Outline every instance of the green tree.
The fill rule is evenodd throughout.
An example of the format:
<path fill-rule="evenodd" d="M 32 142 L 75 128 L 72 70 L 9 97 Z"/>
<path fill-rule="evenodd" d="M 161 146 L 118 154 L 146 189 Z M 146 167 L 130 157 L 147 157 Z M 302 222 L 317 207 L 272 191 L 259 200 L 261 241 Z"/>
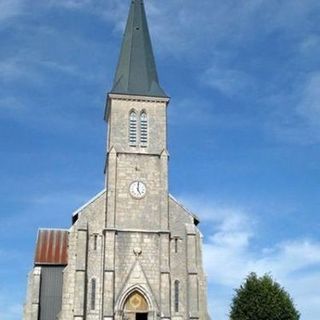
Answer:
<path fill-rule="evenodd" d="M 231 306 L 230 317 L 231 320 L 296 320 L 300 319 L 300 314 L 296 309 L 292 300 L 288 293 L 276 282 L 268 274 L 258 278 L 255 273 L 251 273 L 246 279 L 239 289 L 236 289 Z"/>

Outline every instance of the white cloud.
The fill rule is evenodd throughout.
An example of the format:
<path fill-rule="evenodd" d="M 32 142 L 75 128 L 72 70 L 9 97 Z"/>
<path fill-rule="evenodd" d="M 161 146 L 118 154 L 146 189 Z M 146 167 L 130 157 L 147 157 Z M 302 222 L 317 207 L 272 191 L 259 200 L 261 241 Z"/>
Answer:
<path fill-rule="evenodd" d="M 50 0 L 47 4 L 54 7 L 63 7 L 69 10 L 85 10 L 85 11 L 100 17 L 104 18 L 113 23 L 117 32 L 121 31 L 122 33 L 127 15 L 130 2 L 114 0 L 110 0 L 106 1 L 102 0 Z"/>
<path fill-rule="evenodd" d="M 1 0 L 0 5 L 0 23 L 6 20 L 16 16 L 22 13 L 25 5 L 25 0 Z"/>
<path fill-rule="evenodd" d="M 320 129 L 320 71 L 310 74 L 306 82 L 305 87 L 302 94 L 302 99 L 300 103 L 297 108 L 298 113 L 302 115 L 310 124 L 316 126 Z"/>
<path fill-rule="evenodd" d="M 260 275 L 271 273 L 288 291 L 302 313 L 302 320 L 316 320 L 315 315 L 320 313 L 320 293 L 319 289 L 320 283 L 319 272 L 314 271 L 320 269 L 320 243 L 311 239 L 288 239 L 269 247 L 260 246 L 261 241 L 259 233 L 259 229 L 263 227 L 263 222 L 253 218 L 258 216 L 257 214 L 247 213 L 243 208 L 229 207 L 220 204 L 204 202 L 199 199 L 193 199 L 186 201 L 192 209 L 196 207 L 202 220 L 209 229 L 209 236 L 205 238 L 204 253 L 205 270 L 208 276 L 209 286 L 209 301 L 212 317 L 220 320 L 226 319 L 233 294 L 233 289 L 238 287 L 246 276 L 251 272 L 255 272 Z M 191 199 L 189 197 L 182 198 Z"/>
<path fill-rule="evenodd" d="M 318 144 L 320 141 L 320 71 L 315 71 L 308 74 L 302 79 L 290 85 L 288 93 L 288 88 L 283 88 L 283 92 L 273 95 L 275 96 L 266 97 L 264 103 L 269 105 L 273 111 L 271 113 L 266 123 L 266 132 L 271 133 L 280 141 L 287 143 L 302 144 L 300 145 Z"/>
<path fill-rule="evenodd" d="M 202 82 L 228 96 L 239 95 L 247 94 L 249 91 L 251 94 L 255 86 L 253 77 L 246 73 L 242 71 L 225 68 L 225 69 L 218 65 L 208 69 L 202 76 Z"/>
<path fill-rule="evenodd" d="M 300 44 L 300 52 L 307 57 L 310 57 L 310 55 L 315 55 L 315 53 L 318 57 L 320 53 L 320 36 L 316 34 L 311 33 L 311 34 L 306 35 L 306 37 L 302 39 L 301 43 Z"/>
<path fill-rule="evenodd" d="M 73 9 L 79 9 L 90 4 L 92 4 L 92 0 L 51 0 L 47 3 L 50 5 L 58 6 L 62 6 L 66 8 Z"/>
<path fill-rule="evenodd" d="M 160 2 L 156 0 L 145 1 L 150 25 L 150 29 L 158 52 L 173 55 L 182 59 L 192 56 L 200 50 L 209 56 L 213 56 L 221 52 L 221 47 L 230 47 L 229 52 L 223 52 L 223 55 L 234 55 L 238 52 L 233 51 L 235 44 L 242 44 L 255 38 L 264 36 L 278 30 L 292 32 L 296 35 L 305 32 L 301 25 L 305 22 L 309 15 L 319 8 L 319 2 L 315 0 L 296 1 L 256 0 L 234 2 L 233 0 L 226 0 L 222 2 L 202 1 L 200 6 L 196 1 L 184 0 L 164 0 Z M 54 6 L 60 6 L 72 10 L 84 10 L 113 22 L 116 32 L 122 32 L 126 21 L 130 1 L 108 0 L 51 0 L 45 5 Z"/>
<path fill-rule="evenodd" d="M 4 82 L 7 82 L 12 81 L 18 79 L 22 77 L 27 77 L 28 73 L 22 61 L 19 61 L 18 56 L 14 57 L 11 57 L 7 59 L 2 60 L 0 63 L 0 73 L 1 77 L 0 80 Z"/>
<path fill-rule="evenodd" d="M 25 108 L 21 102 L 15 97 L 5 97 L 0 99 L 0 116 L 5 115 L 16 116 L 17 112 L 19 114 L 24 112 L 25 110 Z"/>
<path fill-rule="evenodd" d="M 80 69 L 79 65 L 73 64 L 68 64 L 61 62 L 55 61 L 51 61 L 47 59 L 41 59 L 38 52 L 29 53 L 28 59 L 25 56 L 25 52 L 17 52 L 14 57 L 11 57 L 0 62 L 0 73 L 1 77 L 0 80 L 5 83 L 12 82 L 20 80 L 26 80 L 37 83 L 37 86 L 41 84 L 43 78 L 48 76 L 44 74 L 43 69 L 48 69 L 51 71 L 53 71 L 66 74 L 70 76 L 74 76 L 79 78 L 93 81 L 94 77 L 92 74 L 87 74 Z"/>

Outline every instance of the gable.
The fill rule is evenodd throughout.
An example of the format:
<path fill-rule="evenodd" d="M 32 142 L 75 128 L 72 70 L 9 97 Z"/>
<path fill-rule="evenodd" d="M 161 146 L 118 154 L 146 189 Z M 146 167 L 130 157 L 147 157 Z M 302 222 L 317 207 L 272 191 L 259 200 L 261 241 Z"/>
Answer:
<path fill-rule="evenodd" d="M 185 217 L 183 219 L 185 223 L 192 223 L 196 225 L 197 226 L 200 222 L 199 218 L 193 213 L 189 210 L 182 204 L 170 194 L 169 196 L 169 200 L 170 212 L 177 215 L 178 213 L 181 218 Z"/>
<path fill-rule="evenodd" d="M 103 212 L 105 211 L 104 204 L 105 206 L 106 193 L 106 189 L 104 189 L 101 191 L 93 197 L 78 209 L 77 210 L 73 212 L 72 219 L 72 223 L 73 225 L 77 222 L 81 215 L 82 217 L 83 215 L 83 219 L 88 218 L 90 218 L 85 216 L 89 215 L 90 217 L 90 213 L 95 213 L 95 212 L 103 210 Z"/>

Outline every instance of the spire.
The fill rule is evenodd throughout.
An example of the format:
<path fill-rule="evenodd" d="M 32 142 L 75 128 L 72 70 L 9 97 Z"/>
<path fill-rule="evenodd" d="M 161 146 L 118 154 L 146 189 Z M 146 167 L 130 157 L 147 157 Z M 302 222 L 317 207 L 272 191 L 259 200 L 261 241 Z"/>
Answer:
<path fill-rule="evenodd" d="M 160 97 L 167 97 L 167 96 L 160 86 L 157 73 L 147 21 L 143 0 L 132 0 L 126 27 L 124 35 L 118 64 L 111 93 L 142 95 Z"/>

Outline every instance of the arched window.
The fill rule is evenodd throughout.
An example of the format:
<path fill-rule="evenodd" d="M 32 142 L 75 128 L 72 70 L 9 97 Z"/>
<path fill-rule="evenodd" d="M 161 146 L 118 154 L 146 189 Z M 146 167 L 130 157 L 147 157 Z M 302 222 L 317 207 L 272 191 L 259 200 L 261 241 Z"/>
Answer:
<path fill-rule="evenodd" d="M 145 111 L 142 111 L 140 115 L 140 142 L 142 147 L 146 147 L 148 142 L 148 120 L 147 115 Z"/>
<path fill-rule="evenodd" d="M 132 110 L 130 113 L 129 118 L 129 144 L 132 146 L 136 146 L 137 140 L 137 119 L 136 112 Z"/>
<path fill-rule="evenodd" d="M 95 310 L 96 298 L 96 279 L 92 279 L 91 282 L 91 300 L 90 302 L 91 310 Z"/>
<path fill-rule="evenodd" d="M 174 283 L 174 304 L 175 312 L 179 312 L 179 289 L 180 283 L 177 279 Z"/>

